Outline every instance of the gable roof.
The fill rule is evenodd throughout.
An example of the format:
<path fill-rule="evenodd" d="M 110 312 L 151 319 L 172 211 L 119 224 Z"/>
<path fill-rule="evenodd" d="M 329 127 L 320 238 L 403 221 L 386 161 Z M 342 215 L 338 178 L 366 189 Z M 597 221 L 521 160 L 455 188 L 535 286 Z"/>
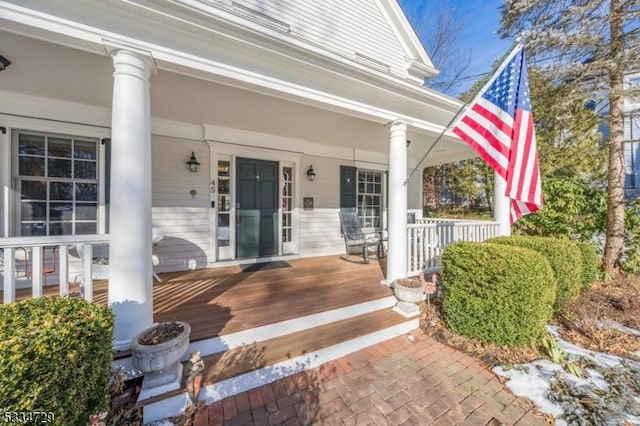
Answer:
<path fill-rule="evenodd" d="M 410 61 L 408 71 L 412 74 L 421 75 L 422 80 L 427 77 L 431 77 L 439 72 L 435 68 L 425 48 L 403 10 L 399 5 L 397 0 L 377 0 L 385 11 L 392 24 L 392 28 L 396 31 L 396 35 L 408 54 L 407 57 Z M 412 72 L 412 67 L 415 71 Z"/>
<path fill-rule="evenodd" d="M 437 73 L 422 44 L 396 0 L 324 0 L 320 2 L 316 0 L 216 0 L 214 5 L 225 9 L 235 15 L 304 42 L 342 56 L 375 69 L 423 83 L 424 79 Z M 195 4 L 192 0 L 178 0 L 187 3 Z"/>

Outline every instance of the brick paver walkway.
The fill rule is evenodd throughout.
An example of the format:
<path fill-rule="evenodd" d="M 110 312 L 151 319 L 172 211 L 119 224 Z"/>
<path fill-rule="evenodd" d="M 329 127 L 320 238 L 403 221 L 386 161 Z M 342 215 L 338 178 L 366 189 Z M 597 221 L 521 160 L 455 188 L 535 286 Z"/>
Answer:
<path fill-rule="evenodd" d="M 427 425 L 542 425 L 549 424 L 536 414 L 533 405 L 527 400 L 515 397 L 498 379 L 493 373 L 475 359 L 442 344 L 418 330 L 411 332 L 413 343 L 405 335 L 377 344 L 311 370 L 303 372 L 212 404 L 200 412 L 196 422 L 197 426 L 215 425 L 278 424 L 295 425 L 304 424 L 339 425 L 399 425 L 404 424 Z"/>

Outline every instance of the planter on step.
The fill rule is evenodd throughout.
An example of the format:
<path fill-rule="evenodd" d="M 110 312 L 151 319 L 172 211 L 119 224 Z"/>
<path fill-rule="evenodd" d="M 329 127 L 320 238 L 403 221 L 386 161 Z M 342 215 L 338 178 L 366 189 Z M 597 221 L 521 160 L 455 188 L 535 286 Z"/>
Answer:
<path fill-rule="evenodd" d="M 143 331 L 133 338 L 130 344 L 133 366 L 145 374 L 140 394 L 139 401 L 180 388 L 182 373 L 182 365 L 180 361 L 188 349 L 189 345 L 190 327 L 188 323 L 178 321 L 157 324 Z"/>
<path fill-rule="evenodd" d="M 424 299 L 424 294 L 423 285 L 421 281 L 414 279 L 396 279 L 393 284 L 395 297 L 399 300 L 393 310 L 408 318 L 419 314 L 419 308 L 416 304 Z"/>

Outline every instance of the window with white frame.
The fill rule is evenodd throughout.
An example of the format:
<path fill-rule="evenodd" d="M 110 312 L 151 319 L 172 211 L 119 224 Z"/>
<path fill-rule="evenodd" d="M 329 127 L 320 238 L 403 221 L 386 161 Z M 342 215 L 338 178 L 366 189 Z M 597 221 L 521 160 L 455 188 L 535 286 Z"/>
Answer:
<path fill-rule="evenodd" d="M 98 139 L 68 136 L 25 131 L 15 131 L 15 165 L 14 170 L 15 188 L 19 196 L 19 205 L 17 210 L 18 233 L 22 236 L 45 235 L 73 235 L 97 233 L 98 203 Z"/>
<path fill-rule="evenodd" d="M 379 230 L 381 226 L 382 198 L 382 172 L 378 171 L 358 170 L 358 201 L 357 206 L 359 219 L 362 227 L 369 230 Z"/>

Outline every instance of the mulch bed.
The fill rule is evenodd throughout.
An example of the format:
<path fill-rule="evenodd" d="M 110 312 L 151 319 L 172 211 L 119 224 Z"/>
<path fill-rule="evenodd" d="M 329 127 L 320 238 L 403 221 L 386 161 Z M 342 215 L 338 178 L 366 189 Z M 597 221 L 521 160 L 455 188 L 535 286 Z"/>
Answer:
<path fill-rule="evenodd" d="M 640 350 L 640 336 L 634 336 L 609 327 L 603 327 L 603 323 L 614 321 L 627 327 L 640 330 L 640 276 L 629 276 L 619 278 L 613 281 L 595 283 L 588 290 L 583 292 L 569 310 L 563 315 L 557 318 L 560 327 L 560 333 L 563 338 L 577 345 L 587 349 L 608 353 L 632 359 L 640 359 L 632 353 Z"/>
<path fill-rule="evenodd" d="M 584 348 L 635 359 L 631 352 L 640 351 L 640 337 L 626 334 L 614 329 L 601 327 L 602 323 L 608 321 L 615 321 L 623 325 L 640 330 L 640 276 L 625 277 L 621 276 L 616 280 L 596 283 L 582 293 L 567 311 L 554 319 L 560 327 L 560 334 L 566 340 Z M 476 339 L 457 335 L 446 327 L 442 319 L 439 300 L 431 300 L 429 304 L 425 302 L 420 304 L 420 328 L 427 334 L 448 345 L 466 353 L 492 366 L 523 363 L 542 358 L 543 354 L 538 347 L 513 348 L 485 343 Z"/>

